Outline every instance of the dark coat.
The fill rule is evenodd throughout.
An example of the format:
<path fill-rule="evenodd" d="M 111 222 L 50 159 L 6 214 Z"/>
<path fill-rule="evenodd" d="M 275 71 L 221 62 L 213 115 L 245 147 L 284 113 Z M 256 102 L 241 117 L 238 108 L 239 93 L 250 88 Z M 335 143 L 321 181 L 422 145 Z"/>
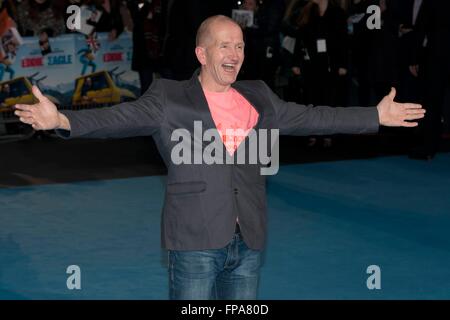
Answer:
<path fill-rule="evenodd" d="M 300 27 L 297 34 L 297 38 L 294 55 L 294 65 L 300 66 L 306 63 L 311 64 L 311 69 L 321 73 L 329 72 L 334 73 L 340 68 L 348 68 L 348 52 L 347 19 L 345 12 L 339 7 L 330 5 L 325 12 L 323 17 L 313 15 L 310 19 L 309 23 Z M 319 53 L 317 49 L 317 39 L 326 39 L 327 53 Z M 305 48 L 310 59 L 309 61 L 304 61 L 304 56 Z"/>
<path fill-rule="evenodd" d="M 108 108 L 77 111 L 62 111 L 70 121 L 71 131 L 57 130 L 58 135 L 67 138 L 115 138 L 152 135 L 168 169 L 168 173 L 162 220 L 162 244 L 166 249 L 177 250 L 199 250 L 223 248 L 233 237 L 237 217 L 239 222 L 244 241 L 250 248 L 259 250 L 264 247 L 267 223 L 265 175 L 261 175 L 262 163 L 258 163 L 232 164 L 189 164 L 183 163 L 177 164 L 172 161 L 171 154 L 180 141 L 172 136 L 175 129 L 183 129 L 189 136 L 182 141 L 202 152 L 209 143 L 194 139 L 195 121 L 201 121 L 202 130 L 216 129 L 196 71 L 190 80 L 182 82 L 163 79 L 156 80 L 148 91 L 136 101 L 124 103 Z M 260 137 L 260 129 L 279 129 L 279 134 L 291 135 L 331 134 L 338 133 L 370 133 L 378 131 L 379 121 L 377 108 L 346 108 L 314 107 L 283 102 L 261 81 L 238 81 L 232 86 L 250 102 L 259 114 L 258 122 L 254 128 L 256 137 Z M 247 160 L 249 153 L 249 143 L 242 143 L 237 150 L 244 148 Z"/>
<path fill-rule="evenodd" d="M 371 17 L 367 12 L 367 8 L 371 5 L 377 5 L 380 1 L 372 0 L 367 0 L 360 3 L 356 8 L 355 13 L 365 13 L 364 18 L 355 26 L 355 30 L 353 46 L 353 53 L 355 64 L 361 77 L 368 78 L 362 80 L 371 84 L 378 83 L 387 83 L 392 84 L 396 82 L 398 77 L 397 67 L 398 29 L 398 22 L 395 18 L 394 0 L 387 1 L 387 10 L 381 14 L 382 24 L 381 30 L 375 29 L 371 30 L 367 28 L 367 20 Z"/>
<path fill-rule="evenodd" d="M 149 68 L 153 69 L 157 66 L 162 54 L 162 46 L 164 37 L 167 8 L 167 1 L 154 1 L 151 3 L 145 2 L 144 6 L 140 9 L 139 9 L 137 0 L 128 1 L 128 6 L 133 22 L 133 44 L 132 67 L 133 70 L 138 71 Z M 152 13 L 152 18 L 148 19 L 149 13 Z M 149 22 L 149 26 L 145 24 Z"/>

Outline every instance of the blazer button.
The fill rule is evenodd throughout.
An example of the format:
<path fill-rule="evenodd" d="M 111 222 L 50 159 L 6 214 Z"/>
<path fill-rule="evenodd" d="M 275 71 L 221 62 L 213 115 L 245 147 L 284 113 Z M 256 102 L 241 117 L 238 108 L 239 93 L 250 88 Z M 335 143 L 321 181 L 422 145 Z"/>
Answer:
<path fill-rule="evenodd" d="M 238 189 L 236 188 L 234 188 L 234 194 L 237 195 L 238 193 Z"/>

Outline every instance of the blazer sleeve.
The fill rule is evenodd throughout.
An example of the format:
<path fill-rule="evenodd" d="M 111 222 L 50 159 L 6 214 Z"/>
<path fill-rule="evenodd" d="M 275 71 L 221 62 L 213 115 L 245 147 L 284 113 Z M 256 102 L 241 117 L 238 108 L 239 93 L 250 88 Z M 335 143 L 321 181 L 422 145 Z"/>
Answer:
<path fill-rule="evenodd" d="M 355 107 L 337 108 L 325 106 L 318 106 L 314 107 L 311 105 L 307 106 L 281 100 L 266 84 L 262 82 L 267 95 L 275 111 L 276 126 L 280 131 L 280 135 L 320 135 L 343 134 L 357 134 L 374 133 L 378 132 L 379 126 L 379 115 L 376 107 Z"/>
<path fill-rule="evenodd" d="M 122 138 L 136 136 L 147 136 L 155 134 L 159 129 L 164 117 L 163 109 L 164 103 L 164 93 L 161 81 L 155 80 L 152 85 L 145 94 L 135 101 L 122 103 L 111 107 L 78 111 L 64 110 L 60 111 L 68 118 L 70 124 L 71 130 L 55 130 L 57 135 L 65 139 L 76 138 Z"/>

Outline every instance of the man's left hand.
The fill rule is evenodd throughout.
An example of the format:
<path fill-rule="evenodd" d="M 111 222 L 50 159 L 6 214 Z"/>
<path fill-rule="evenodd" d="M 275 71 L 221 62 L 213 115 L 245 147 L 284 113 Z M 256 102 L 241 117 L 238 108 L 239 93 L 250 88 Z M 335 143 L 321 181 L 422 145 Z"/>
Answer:
<path fill-rule="evenodd" d="M 410 120 L 417 120 L 423 118 L 425 115 L 425 111 L 420 104 L 406 103 L 398 103 L 393 101 L 396 95 L 396 91 L 395 88 L 392 88 L 390 93 L 386 96 L 383 99 L 377 106 L 379 117 L 380 125 L 394 127 L 398 126 L 407 127 L 415 127 L 419 124 L 417 122 L 413 122 Z"/>

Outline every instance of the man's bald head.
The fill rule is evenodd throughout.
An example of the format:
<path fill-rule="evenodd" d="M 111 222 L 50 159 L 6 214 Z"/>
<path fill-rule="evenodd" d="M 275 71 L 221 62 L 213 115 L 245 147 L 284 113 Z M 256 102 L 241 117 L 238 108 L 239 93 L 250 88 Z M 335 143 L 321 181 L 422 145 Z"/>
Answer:
<path fill-rule="evenodd" d="M 237 23 L 232 19 L 226 16 L 221 15 L 217 15 L 208 18 L 202 22 L 197 32 L 196 39 L 196 46 L 208 46 L 214 38 L 213 35 L 212 30 L 216 24 L 223 23 L 233 24 L 239 28 L 241 28 L 238 23 Z"/>
<path fill-rule="evenodd" d="M 198 31 L 195 52 L 197 58 L 201 65 L 201 71 L 199 76 L 202 87 L 206 90 L 220 92 L 226 92 L 236 80 L 240 69 L 244 60 L 244 44 L 242 28 L 233 20 L 224 16 L 214 16 L 205 20 L 201 25 Z"/>

